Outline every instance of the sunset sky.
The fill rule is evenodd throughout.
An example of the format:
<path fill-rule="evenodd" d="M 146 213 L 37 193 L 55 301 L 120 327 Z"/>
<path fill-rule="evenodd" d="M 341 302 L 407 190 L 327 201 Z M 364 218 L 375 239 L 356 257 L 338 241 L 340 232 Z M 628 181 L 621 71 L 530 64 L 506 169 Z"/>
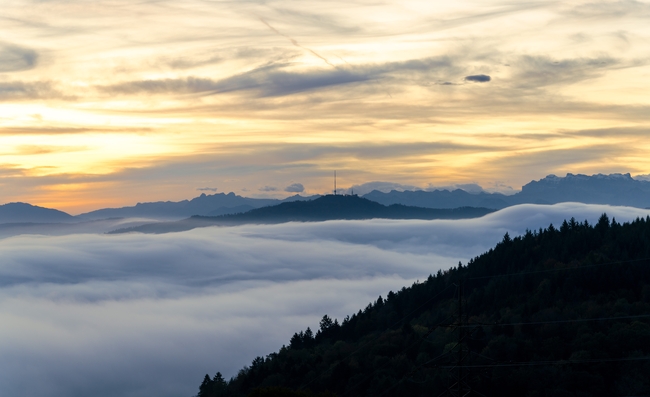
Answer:
<path fill-rule="evenodd" d="M 61 0 L 2 0 L 0 21 L 0 204 L 17 200 L 77 213 L 103 207 L 132 205 L 137 202 L 193 198 L 202 192 L 232 192 L 251 197 L 283 197 L 295 194 L 300 183 L 304 194 L 329 193 L 334 169 L 343 188 L 379 180 L 424 188 L 477 182 L 487 190 L 509 192 L 548 174 L 629 172 L 634 176 L 650 174 L 650 2 L 630 1 L 581 2 L 419 1 L 353 1 Z"/>

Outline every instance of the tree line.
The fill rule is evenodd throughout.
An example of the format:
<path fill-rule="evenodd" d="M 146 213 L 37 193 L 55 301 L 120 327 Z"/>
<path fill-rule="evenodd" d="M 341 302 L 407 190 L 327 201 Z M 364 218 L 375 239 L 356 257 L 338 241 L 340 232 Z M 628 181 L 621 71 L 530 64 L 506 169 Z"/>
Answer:
<path fill-rule="evenodd" d="M 621 224 L 603 214 L 595 225 L 566 219 L 558 228 L 553 225 L 512 238 L 507 233 L 493 249 L 467 262 L 429 276 L 426 280 L 379 297 L 364 308 L 340 321 L 324 315 L 316 332 L 309 328 L 294 334 L 287 345 L 265 357 L 258 357 L 228 381 L 219 373 L 212 377 L 206 375 L 199 389 L 198 397 L 407 396 L 434 396 L 461 391 L 475 396 L 637 396 L 650 394 L 650 216 Z"/>

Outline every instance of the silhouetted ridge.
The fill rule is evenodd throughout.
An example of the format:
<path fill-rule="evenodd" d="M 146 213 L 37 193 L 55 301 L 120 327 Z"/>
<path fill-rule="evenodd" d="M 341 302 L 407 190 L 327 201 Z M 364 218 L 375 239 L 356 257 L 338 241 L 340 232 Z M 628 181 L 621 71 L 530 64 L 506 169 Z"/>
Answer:
<path fill-rule="evenodd" d="M 470 261 L 466 266 L 460 264 L 396 292 L 390 292 L 340 322 L 325 315 L 316 331 L 309 329 L 297 333 L 278 352 L 257 358 L 229 381 L 221 379 L 218 384 L 207 375 L 198 395 L 202 397 L 239 396 L 306 396 L 325 391 L 340 396 L 443 396 L 448 386 L 453 385 L 460 365 L 469 396 L 638 396 L 650 394 L 650 217 L 621 225 L 604 214 L 596 225 L 571 220 L 513 238 L 507 234 L 496 247 Z M 459 317 L 459 297 L 461 284 L 463 316 Z"/>
<path fill-rule="evenodd" d="M 474 208 L 466 207 L 451 209 L 436 209 L 412 207 L 401 205 L 395 205 L 385 206 L 367 199 L 352 195 L 327 195 L 313 200 L 286 202 L 273 206 L 258 208 L 242 213 L 210 217 L 204 216 L 196 216 L 180 221 L 154 223 L 126 229 L 115 230 L 115 233 L 131 232 L 160 233 L 188 230 L 194 228 L 214 225 L 271 224 L 289 222 L 314 222 L 332 220 L 359 220 L 379 218 L 386 219 L 458 219 L 479 217 L 495 211 L 487 208 Z"/>
<path fill-rule="evenodd" d="M 224 220 L 260 222 L 319 221 L 341 219 L 370 219 L 374 218 L 395 219 L 431 219 L 469 217 L 481 216 L 493 211 L 485 208 L 432 209 L 407 206 L 397 204 L 386 206 L 370 200 L 353 195 L 327 195 L 313 200 L 290 202 L 251 210 L 245 213 L 225 215 L 217 218 Z"/>
<path fill-rule="evenodd" d="M 373 191 L 362 197 L 387 205 L 397 203 L 421 207 L 434 208 L 452 208 L 463 206 L 483 207 L 499 209 L 518 204 L 554 204 L 564 202 L 580 202 L 588 204 L 604 204 L 629 206 L 644 208 L 650 206 L 650 182 L 633 179 L 630 174 L 597 174 L 592 176 L 568 173 L 565 178 L 550 175 L 537 181 L 532 181 L 522 187 L 522 191 L 510 196 L 499 193 L 492 193 L 482 192 L 475 194 L 458 189 L 452 191 L 446 190 L 422 191 L 392 191 L 388 193 Z"/>
<path fill-rule="evenodd" d="M 0 223 L 45 223 L 68 222 L 74 220 L 74 217 L 62 211 L 36 206 L 30 204 L 17 202 L 0 205 Z"/>
<path fill-rule="evenodd" d="M 297 195 L 289 197 L 283 200 L 273 199 L 260 199 L 244 197 L 231 193 L 218 193 L 210 195 L 203 194 L 190 200 L 158 202 L 138 203 L 134 206 L 128 207 L 102 209 L 78 215 L 82 219 L 100 219 L 112 217 L 147 217 L 161 219 L 179 219 L 197 215 L 214 216 L 240 212 L 265 206 L 274 205 L 286 201 L 292 201 L 307 200 L 314 197 L 305 197 Z"/>

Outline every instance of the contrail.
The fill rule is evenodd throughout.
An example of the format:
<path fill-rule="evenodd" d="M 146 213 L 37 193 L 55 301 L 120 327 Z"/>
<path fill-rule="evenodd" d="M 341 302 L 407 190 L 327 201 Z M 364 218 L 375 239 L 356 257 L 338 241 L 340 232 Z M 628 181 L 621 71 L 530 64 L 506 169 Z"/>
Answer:
<path fill-rule="evenodd" d="M 260 21 L 266 25 L 270 29 L 277 34 L 282 36 L 288 39 L 294 45 L 311 53 L 315 56 L 319 58 L 332 67 L 336 68 L 336 66 L 329 61 L 329 60 L 312 50 L 299 44 L 296 40 L 289 36 L 282 33 L 270 25 L 267 21 L 260 17 Z"/>

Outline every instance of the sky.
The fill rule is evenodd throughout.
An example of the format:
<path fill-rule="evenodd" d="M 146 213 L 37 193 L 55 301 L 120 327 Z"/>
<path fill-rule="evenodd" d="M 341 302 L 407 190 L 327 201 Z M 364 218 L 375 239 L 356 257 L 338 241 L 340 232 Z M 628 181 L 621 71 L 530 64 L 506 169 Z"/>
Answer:
<path fill-rule="evenodd" d="M 645 1 L 419 1 L 214 0 L 2 0 L 0 30 L 0 202 L 22 201 L 77 213 L 105 207 L 131 205 L 137 202 L 192 198 L 202 191 L 233 192 L 254 198 L 331 192 L 333 170 L 337 170 L 341 187 L 381 181 L 419 187 L 477 184 L 490 191 L 516 191 L 527 182 L 550 174 L 631 172 L 632 176 L 650 174 L 650 104 L 650 3 Z"/>
<path fill-rule="evenodd" d="M 511 207 L 478 219 L 421 221 L 405 220 L 338 221 L 202 228 L 180 233 L 153 235 L 133 234 L 111 235 L 91 233 L 59 236 L 20 235 L 0 239 L 0 389 L 3 397 L 43 396 L 52 397 L 150 397 L 189 397 L 196 394 L 206 372 L 213 376 L 219 370 L 228 379 L 258 356 L 265 356 L 288 344 L 292 334 L 310 327 L 315 331 L 324 313 L 340 321 L 390 292 L 423 280 L 440 269 L 447 270 L 484 252 L 501 240 L 507 231 L 512 237 L 571 217 L 594 224 L 604 211 L 620 223 L 650 214 L 646 209 L 565 203 L 551 206 L 523 205 Z"/>

